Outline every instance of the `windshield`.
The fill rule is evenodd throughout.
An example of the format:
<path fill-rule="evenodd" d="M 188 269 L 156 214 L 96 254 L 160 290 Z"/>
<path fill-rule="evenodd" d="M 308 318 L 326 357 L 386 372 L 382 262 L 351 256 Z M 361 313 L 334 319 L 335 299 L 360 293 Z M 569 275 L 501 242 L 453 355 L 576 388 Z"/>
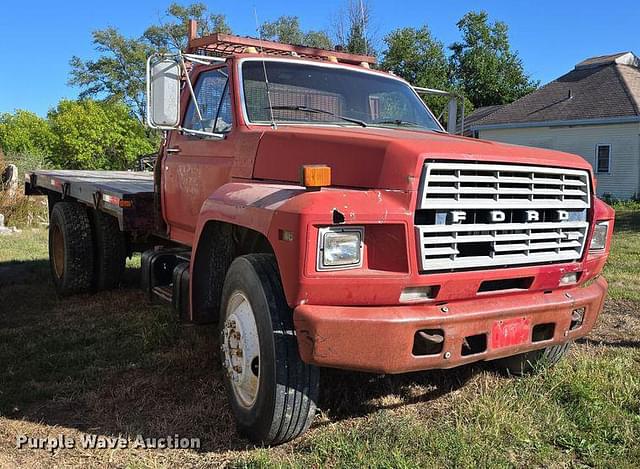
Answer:
<path fill-rule="evenodd" d="M 269 83 L 269 91 L 274 121 L 281 123 L 311 123 L 353 126 L 401 127 L 430 130 L 442 130 L 426 106 L 407 84 L 394 78 L 349 69 L 301 63 L 274 61 L 251 60 L 242 62 L 242 76 L 244 96 L 248 120 L 253 123 L 271 123 L 271 115 L 265 81 L 264 63 Z"/>

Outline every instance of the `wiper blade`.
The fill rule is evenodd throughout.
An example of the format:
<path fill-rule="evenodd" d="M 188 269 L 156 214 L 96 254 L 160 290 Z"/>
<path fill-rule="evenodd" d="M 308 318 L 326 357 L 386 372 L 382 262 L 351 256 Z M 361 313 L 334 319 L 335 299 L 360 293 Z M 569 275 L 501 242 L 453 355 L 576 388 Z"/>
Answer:
<path fill-rule="evenodd" d="M 335 117 L 344 121 L 354 123 L 363 127 L 367 127 L 367 125 L 364 121 L 357 119 L 336 114 L 330 111 L 318 108 L 310 107 L 306 106 L 290 105 L 281 105 L 277 106 L 272 106 L 271 109 L 276 110 L 292 110 L 312 113 L 323 114 L 329 115 Z"/>
<path fill-rule="evenodd" d="M 383 120 L 374 122 L 373 124 L 392 124 L 398 126 L 400 126 L 422 127 L 422 126 L 416 123 L 408 121 L 406 121 L 398 119 L 391 119 L 387 120 Z"/>

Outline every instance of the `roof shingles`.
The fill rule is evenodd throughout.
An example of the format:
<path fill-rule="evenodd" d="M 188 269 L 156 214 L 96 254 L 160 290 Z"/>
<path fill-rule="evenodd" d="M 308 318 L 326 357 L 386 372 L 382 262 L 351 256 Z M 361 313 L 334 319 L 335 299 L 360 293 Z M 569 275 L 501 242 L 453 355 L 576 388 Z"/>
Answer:
<path fill-rule="evenodd" d="M 510 104 L 501 107 L 494 112 L 474 122 L 473 127 L 502 124 L 595 119 L 634 116 L 640 116 L 640 67 L 618 63 L 614 60 L 602 61 L 603 65 L 577 68 L 535 91 Z"/>

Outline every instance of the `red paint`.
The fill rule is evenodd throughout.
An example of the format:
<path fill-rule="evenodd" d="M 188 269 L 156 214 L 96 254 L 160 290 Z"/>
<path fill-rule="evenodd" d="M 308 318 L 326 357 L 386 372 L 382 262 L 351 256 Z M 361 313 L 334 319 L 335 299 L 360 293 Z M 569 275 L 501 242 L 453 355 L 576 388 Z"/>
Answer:
<path fill-rule="evenodd" d="M 514 163 L 572 168 L 590 169 L 590 165 L 581 157 L 555 151 L 524 147 L 425 131 L 372 128 L 288 127 L 282 126 L 276 130 L 266 129 L 256 158 L 254 177 L 275 180 L 297 182 L 299 169 L 301 165 L 323 163 L 332 167 L 332 183 L 336 186 L 414 191 L 418 189 L 420 175 L 425 159 L 467 161 L 481 161 L 501 163 Z"/>
<path fill-rule="evenodd" d="M 427 305 L 378 307 L 329 306 L 299 305 L 294 312 L 294 320 L 300 353 L 305 362 L 323 366 L 379 373 L 398 373 L 437 368 L 451 368 L 474 361 L 495 359 L 576 339 L 585 335 L 593 328 L 606 296 L 607 284 L 602 277 L 587 288 L 575 287 L 569 290 L 549 293 L 538 292 L 492 298 L 465 300 L 448 303 L 448 312 L 444 313 L 438 305 Z M 521 319 L 523 314 L 531 318 L 532 325 L 556 322 L 555 335 L 551 340 L 533 344 L 529 338 L 521 344 L 489 349 L 482 353 L 466 356 L 461 354 L 464 337 L 488 332 L 496 320 Z M 416 356 L 411 353 L 416 331 L 422 329 L 441 329 L 446 333 L 442 352 L 435 355 Z M 572 309 L 586 307 L 584 323 L 580 328 L 564 333 L 570 326 Z M 571 299 L 564 294 L 570 293 Z"/>
<path fill-rule="evenodd" d="M 522 318 L 501 319 L 494 322 L 491 329 L 490 340 L 490 348 L 495 349 L 522 344 L 529 341 L 531 333 L 531 319 L 527 317 L 520 317 Z"/>

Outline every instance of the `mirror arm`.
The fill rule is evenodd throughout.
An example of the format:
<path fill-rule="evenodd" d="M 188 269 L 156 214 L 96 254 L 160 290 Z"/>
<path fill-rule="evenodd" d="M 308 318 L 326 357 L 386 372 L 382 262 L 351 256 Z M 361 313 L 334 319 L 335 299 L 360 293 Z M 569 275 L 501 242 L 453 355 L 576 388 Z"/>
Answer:
<path fill-rule="evenodd" d="M 210 65 L 215 62 L 222 63 L 226 62 L 227 60 L 226 58 L 222 57 L 206 56 L 194 54 L 185 54 L 181 53 L 180 55 L 184 57 L 191 62 L 198 63 L 204 65 Z"/>
<path fill-rule="evenodd" d="M 198 102 L 197 101 L 194 91 L 186 65 L 182 54 L 179 55 L 180 59 L 181 65 L 184 71 L 188 88 L 195 107 L 196 112 L 201 125 L 203 124 L 203 119 Z"/>
<path fill-rule="evenodd" d="M 460 134 L 464 136 L 464 119 L 465 107 L 464 98 L 462 94 L 456 92 L 452 92 L 436 89 L 413 86 L 411 85 L 414 91 L 418 94 L 431 95 L 449 97 L 450 99 L 448 106 L 448 113 L 449 117 L 453 117 L 453 121 L 449 119 L 447 131 L 450 133 L 455 134 L 457 129 L 457 112 L 458 110 L 457 101 L 460 100 L 462 109 L 461 124 Z M 444 115 L 445 109 L 436 120 L 440 121 Z"/>

